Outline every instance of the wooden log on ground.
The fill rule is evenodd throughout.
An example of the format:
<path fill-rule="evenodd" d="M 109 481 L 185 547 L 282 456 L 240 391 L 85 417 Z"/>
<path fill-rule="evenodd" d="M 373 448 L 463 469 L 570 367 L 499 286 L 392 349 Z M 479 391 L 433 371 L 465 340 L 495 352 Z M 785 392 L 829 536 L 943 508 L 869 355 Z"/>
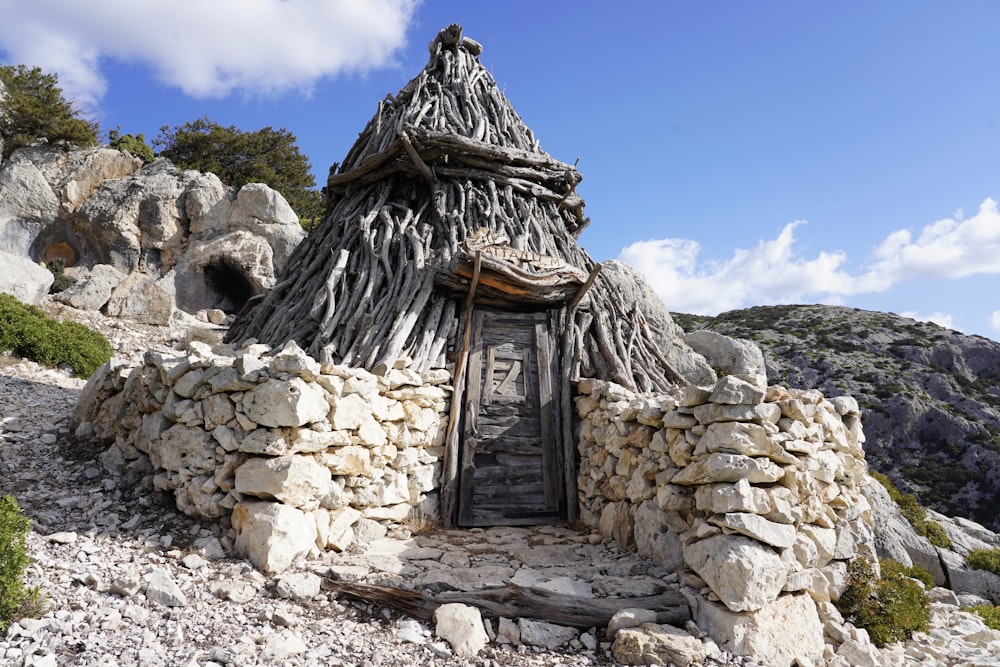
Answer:
<path fill-rule="evenodd" d="M 450 603 L 460 603 L 479 608 L 484 616 L 491 618 L 529 618 L 577 628 L 605 627 L 616 612 L 624 609 L 639 608 L 652 610 L 657 613 L 657 622 L 681 626 L 691 618 L 687 601 L 678 590 L 669 590 L 657 595 L 634 598 L 588 598 L 563 594 L 541 589 L 511 585 L 473 591 L 448 591 L 433 595 L 419 591 L 393 587 L 324 579 L 322 585 L 325 590 L 356 600 L 385 605 L 422 620 L 430 620 L 438 606 Z"/>

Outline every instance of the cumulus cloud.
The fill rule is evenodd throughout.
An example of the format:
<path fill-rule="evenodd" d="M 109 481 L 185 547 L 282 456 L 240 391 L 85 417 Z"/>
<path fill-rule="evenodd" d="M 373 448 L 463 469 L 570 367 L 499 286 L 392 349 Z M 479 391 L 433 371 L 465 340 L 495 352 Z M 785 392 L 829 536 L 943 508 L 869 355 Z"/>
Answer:
<path fill-rule="evenodd" d="M 105 58 L 147 64 L 161 81 L 196 97 L 219 97 L 236 90 L 254 93 L 271 93 L 294 89 L 307 89 L 320 78 L 348 71 L 362 71 L 385 65 L 405 42 L 405 31 L 419 0 L 184 0 L 137 2 L 126 0 L 89 0 L 83 3 L 60 0 L 0 0 L 0 48 L 5 62 L 26 64 L 58 73 L 64 93 L 86 106 L 95 106 L 107 88 L 99 67 Z"/>
<path fill-rule="evenodd" d="M 1000 331 L 1000 310 L 996 311 L 993 311 L 990 320 L 990 324 L 995 330 Z"/>
<path fill-rule="evenodd" d="M 697 260 L 702 248 L 694 240 L 666 239 L 637 242 L 623 249 L 619 258 L 642 272 L 672 310 L 710 314 L 741 307 L 746 304 L 788 303 L 802 300 L 808 295 L 825 294 L 831 297 L 853 293 L 856 280 L 840 268 L 846 257 L 841 251 L 823 252 L 811 260 L 798 257 L 795 252 L 795 229 L 804 222 L 799 221 L 787 224 L 776 239 L 761 241 L 754 249 L 736 249 L 731 258 L 725 261 L 708 261 L 699 266 Z"/>
<path fill-rule="evenodd" d="M 1000 214 L 996 201 L 988 197 L 981 205 L 976 215 L 968 219 L 957 218 L 940 220 L 924 227 L 916 237 L 908 230 L 901 230 L 891 233 L 874 251 L 870 274 L 890 284 L 917 278 L 935 278 L 956 279 L 978 274 L 1000 273 Z"/>
<path fill-rule="evenodd" d="M 817 302 L 832 304 L 842 303 L 847 296 L 886 291 L 901 283 L 922 278 L 957 279 L 979 274 L 1000 274 L 1000 214 L 996 201 L 987 198 L 973 217 L 964 220 L 960 212 L 952 219 L 944 219 L 925 226 L 915 234 L 907 229 L 894 231 L 874 248 L 867 263 L 854 276 L 842 268 L 848 257 L 841 251 L 821 252 L 813 258 L 803 257 L 795 245 L 795 233 L 802 221 L 787 224 L 776 239 L 760 241 L 754 248 L 737 250 L 725 261 L 707 260 L 699 263 L 701 248 L 697 242 L 683 239 L 662 239 L 637 242 L 623 249 L 618 257 L 643 272 L 671 310 L 712 315 L 727 310 L 758 304 Z M 950 316 L 941 313 L 922 318 L 953 328 Z"/>

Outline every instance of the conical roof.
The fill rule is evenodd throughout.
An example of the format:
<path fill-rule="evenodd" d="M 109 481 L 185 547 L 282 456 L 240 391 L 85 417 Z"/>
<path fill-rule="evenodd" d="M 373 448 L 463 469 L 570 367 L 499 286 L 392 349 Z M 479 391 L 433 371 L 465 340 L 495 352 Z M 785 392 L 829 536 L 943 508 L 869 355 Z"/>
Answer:
<path fill-rule="evenodd" d="M 480 45 L 462 34 L 461 26 L 451 25 L 431 41 L 429 64 L 395 96 L 387 95 L 341 164 L 332 166 L 327 186 L 328 209 L 322 223 L 295 251 L 276 287 L 232 325 L 228 340 L 239 344 L 251 338 L 278 347 L 293 338 L 317 359 L 382 370 L 402 361 L 419 371 L 444 366 L 448 338 L 453 339 L 463 299 L 471 289 L 477 302 L 514 310 L 565 306 L 585 283 L 592 288 L 572 323 L 582 330 L 577 351 L 585 373 L 641 389 L 663 388 L 681 379 L 668 368 L 648 369 L 663 358 L 640 313 L 628 312 L 629 304 L 614 303 L 613 285 L 597 276 L 596 264 L 577 243 L 577 236 L 588 223 L 575 188 L 582 178 L 575 167 L 548 156 L 479 61 Z"/>

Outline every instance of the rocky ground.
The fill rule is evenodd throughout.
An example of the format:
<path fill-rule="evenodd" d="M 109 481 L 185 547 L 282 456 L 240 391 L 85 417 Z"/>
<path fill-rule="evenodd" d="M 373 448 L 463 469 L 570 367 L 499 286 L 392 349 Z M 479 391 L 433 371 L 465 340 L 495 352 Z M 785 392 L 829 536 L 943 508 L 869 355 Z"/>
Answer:
<path fill-rule="evenodd" d="M 491 620 L 492 641 L 474 658 L 458 657 L 448 643 L 434 634 L 434 622 L 421 622 L 378 604 L 350 601 L 322 585 L 329 578 L 394 586 L 417 586 L 429 592 L 476 589 L 510 583 L 596 597 L 633 597 L 661 592 L 677 577 L 590 535 L 562 527 L 477 529 L 465 531 L 415 530 L 373 539 L 365 547 L 327 556 L 279 576 L 263 576 L 232 554 L 233 533 L 224 525 L 198 522 L 175 511 L 171 498 L 120 485 L 96 464 L 96 451 L 70 437 L 67 420 L 83 382 L 28 362 L 0 356 L 0 493 L 13 493 L 31 520 L 29 583 L 42 587 L 49 609 L 41 618 L 20 620 L 0 640 L 0 665 L 24 666 L 93 665 L 200 665 L 577 665 L 616 664 L 604 627 L 579 631 L 531 621 Z M 881 652 L 879 664 L 1000 665 L 990 652 L 1000 647 L 1000 634 L 985 629 L 978 617 L 960 611 L 957 597 L 935 588 L 934 629 Z M 200 330 L 129 326 L 91 314 L 71 313 L 105 332 L 118 352 L 125 354 L 155 343 L 181 342 L 190 336 L 208 340 L 216 335 L 207 324 Z M 728 656 L 708 641 L 708 664 L 753 665 L 755 661 Z M 830 655 L 832 666 L 848 664 Z"/>

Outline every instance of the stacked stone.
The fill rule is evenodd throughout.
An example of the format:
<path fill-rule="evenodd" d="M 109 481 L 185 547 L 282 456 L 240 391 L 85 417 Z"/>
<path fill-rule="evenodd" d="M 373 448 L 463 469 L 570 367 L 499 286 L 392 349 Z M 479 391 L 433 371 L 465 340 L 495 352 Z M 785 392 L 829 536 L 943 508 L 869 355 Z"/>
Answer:
<path fill-rule="evenodd" d="M 584 520 L 621 544 L 684 574 L 683 580 L 690 588 L 698 626 L 736 652 L 782 658 L 784 649 L 751 646 L 758 636 L 776 641 L 766 624 L 788 625 L 777 633 L 793 656 L 822 654 L 825 634 L 836 633 L 842 622 L 833 605 L 846 583 L 846 561 L 862 554 L 876 562 L 870 508 L 861 491 L 867 482 L 859 404 L 851 397 L 824 398 L 820 392 L 768 387 L 762 375 L 727 375 L 710 388 L 688 386 L 672 394 L 634 394 L 614 384 L 590 380 L 579 383 L 581 514 Z"/>
<path fill-rule="evenodd" d="M 388 527 L 419 517 L 433 519 L 437 514 L 437 491 L 444 436 L 442 425 L 449 406 L 448 372 L 441 370 L 419 374 L 407 369 L 393 369 L 378 377 L 362 369 L 319 364 L 292 342 L 277 351 L 254 343 L 239 350 L 193 342 L 186 353 L 151 349 L 132 365 L 117 360 L 92 376 L 73 416 L 76 434 L 114 443 L 101 455 L 103 466 L 136 482 L 174 495 L 178 508 L 190 515 L 218 519 L 231 515 L 237 546 L 263 571 L 283 570 L 297 557 L 322 549 L 344 550 L 355 540 L 385 536 Z"/>

